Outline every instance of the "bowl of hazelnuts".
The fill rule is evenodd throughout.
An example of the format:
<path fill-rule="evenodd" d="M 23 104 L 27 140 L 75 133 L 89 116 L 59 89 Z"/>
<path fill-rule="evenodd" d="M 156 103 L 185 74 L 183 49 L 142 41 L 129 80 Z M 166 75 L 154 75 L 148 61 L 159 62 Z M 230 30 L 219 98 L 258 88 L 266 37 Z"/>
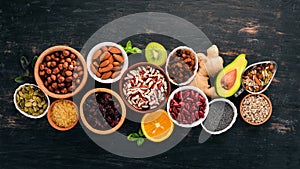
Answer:
<path fill-rule="evenodd" d="M 45 93 L 51 97 L 60 99 L 67 98 L 71 97 L 78 93 L 84 86 L 87 80 L 87 70 L 85 61 L 82 55 L 76 50 L 70 47 L 66 46 L 54 46 L 45 50 L 39 57 L 36 62 L 34 70 L 34 76 L 37 84 Z"/>

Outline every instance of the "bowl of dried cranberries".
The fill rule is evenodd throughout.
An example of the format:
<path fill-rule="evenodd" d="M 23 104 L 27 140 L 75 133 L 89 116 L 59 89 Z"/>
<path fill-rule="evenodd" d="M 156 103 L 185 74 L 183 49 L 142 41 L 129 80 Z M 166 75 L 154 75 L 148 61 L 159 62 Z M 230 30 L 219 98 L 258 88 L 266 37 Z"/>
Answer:
<path fill-rule="evenodd" d="M 126 108 L 124 103 L 120 96 L 115 92 L 109 89 L 103 88 L 96 88 L 87 92 L 83 97 L 80 104 L 80 117 L 83 124 L 86 128 L 94 133 L 103 135 L 112 133 L 120 128 L 125 120 L 126 114 Z"/>

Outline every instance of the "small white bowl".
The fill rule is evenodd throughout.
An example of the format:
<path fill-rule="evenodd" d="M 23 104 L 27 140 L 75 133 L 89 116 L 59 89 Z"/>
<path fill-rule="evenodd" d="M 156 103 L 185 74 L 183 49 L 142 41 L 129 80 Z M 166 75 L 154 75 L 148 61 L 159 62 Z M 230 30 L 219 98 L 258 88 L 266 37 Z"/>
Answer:
<path fill-rule="evenodd" d="M 231 122 L 227 127 L 222 130 L 216 131 L 211 131 L 207 129 L 203 123 L 201 123 L 202 126 L 204 130 L 210 134 L 215 135 L 217 135 L 225 132 L 231 128 L 235 122 L 237 117 L 237 109 L 235 105 L 229 100 L 224 98 L 217 98 L 213 100 L 208 104 L 210 105 L 215 102 L 219 101 L 221 102 L 225 102 L 227 103 L 232 107 L 234 115 L 233 114 L 233 118 Z"/>
<path fill-rule="evenodd" d="M 183 86 L 188 84 L 191 83 L 191 82 L 194 78 L 198 70 L 198 56 L 197 58 L 196 53 L 193 49 L 186 46 L 180 46 L 176 48 L 171 51 L 168 56 L 165 67 L 166 74 L 170 81 L 172 83 L 178 86 Z M 182 83 L 177 83 L 173 81 L 170 77 L 168 72 L 167 67 L 169 63 L 170 57 L 178 50 L 180 49 L 183 49 L 191 51 L 195 56 L 195 69 L 193 75 L 186 81 Z"/>
<path fill-rule="evenodd" d="M 49 98 L 47 94 L 45 94 L 46 93 L 42 91 L 41 88 L 34 84 L 25 83 L 25 84 L 19 86 L 15 91 L 13 96 L 14 98 L 14 104 L 16 108 L 19 112 L 25 116 L 30 118 L 35 119 L 41 118 L 47 114 L 50 104 L 50 102 Z M 47 100 L 47 105 L 48 105 L 46 109 L 41 115 L 37 116 L 35 116 L 28 114 L 19 108 L 17 103 L 16 96 L 18 91 L 23 87 L 25 86 L 34 86 L 40 89 L 44 94 L 46 96 Z"/>
<path fill-rule="evenodd" d="M 203 91 L 196 87 L 192 86 L 182 86 L 184 87 L 180 87 L 173 91 L 168 99 L 167 106 L 167 111 L 170 118 L 176 125 L 186 128 L 189 128 L 197 126 L 203 122 L 206 118 L 208 114 L 209 110 L 209 106 L 208 99 Z M 182 90 L 193 90 L 200 94 L 205 98 L 205 102 L 206 106 L 204 113 L 204 118 L 200 118 L 200 119 L 196 121 L 191 124 L 182 124 L 178 123 L 178 121 L 172 118 L 170 111 L 169 112 L 170 106 L 170 102 L 172 98 L 173 100 L 174 95 L 180 91 L 184 91 Z"/>
<path fill-rule="evenodd" d="M 100 43 L 95 46 L 89 51 L 86 62 L 87 64 L 87 68 L 89 73 L 92 78 L 99 82 L 104 83 L 113 83 L 119 80 L 122 76 L 122 75 L 128 67 L 128 57 L 124 49 L 119 45 L 115 43 L 111 42 L 103 42 L 101 43 Z M 121 70 L 121 72 L 118 76 L 113 79 L 109 78 L 110 79 L 103 80 L 95 75 L 91 70 L 90 68 L 90 64 L 92 64 L 92 58 L 95 52 L 103 47 L 104 46 L 112 46 L 116 47 L 121 50 L 122 54 L 123 58 L 124 56 L 124 61 L 123 66 Z"/>

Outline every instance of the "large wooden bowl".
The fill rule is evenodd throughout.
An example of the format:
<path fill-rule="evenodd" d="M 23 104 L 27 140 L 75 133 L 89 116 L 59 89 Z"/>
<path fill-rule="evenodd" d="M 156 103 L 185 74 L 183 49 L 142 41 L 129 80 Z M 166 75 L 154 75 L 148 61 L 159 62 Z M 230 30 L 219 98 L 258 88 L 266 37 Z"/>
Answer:
<path fill-rule="evenodd" d="M 162 68 L 156 65 L 146 62 L 139 62 L 129 67 L 123 74 L 119 82 L 119 88 L 120 94 L 126 105 L 128 107 L 133 111 L 141 114 L 153 112 L 158 110 L 159 109 L 163 109 L 167 102 L 171 92 L 171 85 L 169 79 L 166 74 Z M 165 100 L 160 103 L 160 105 L 153 109 L 144 110 L 138 109 L 137 109 L 129 103 L 125 96 L 123 89 L 124 79 L 130 71 L 131 71 L 136 69 L 141 66 L 150 66 L 160 71 L 160 72 L 164 77 L 167 83 L 167 91 Z"/>
<path fill-rule="evenodd" d="M 87 80 L 88 74 L 85 60 L 83 56 L 76 50 L 70 47 L 61 45 L 59 46 L 54 46 L 47 49 L 42 53 L 40 55 L 37 60 L 35 64 L 34 70 L 34 74 L 35 80 L 37 84 L 41 89 L 44 92 L 49 96 L 53 98 L 63 99 L 65 98 L 69 98 L 77 94 L 84 86 Z M 57 94 L 48 90 L 45 86 L 44 83 L 39 74 L 39 67 L 40 63 L 42 63 L 45 57 L 50 54 L 57 51 L 64 51 L 62 50 L 66 49 L 70 51 L 76 55 L 79 61 L 80 61 L 83 68 L 83 77 L 82 77 L 80 85 L 76 87 L 76 89 L 72 91 L 74 92 L 63 94 Z"/>

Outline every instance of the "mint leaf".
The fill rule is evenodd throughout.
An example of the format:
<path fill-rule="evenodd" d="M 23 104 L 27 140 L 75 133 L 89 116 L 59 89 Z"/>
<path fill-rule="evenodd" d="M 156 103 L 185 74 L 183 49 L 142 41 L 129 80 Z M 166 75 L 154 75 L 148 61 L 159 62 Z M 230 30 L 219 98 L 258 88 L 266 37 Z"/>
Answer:
<path fill-rule="evenodd" d="M 136 133 L 131 133 L 131 134 L 127 136 L 127 139 L 130 141 L 137 141 L 139 139 L 139 135 Z"/>
<path fill-rule="evenodd" d="M 20 62 L 23 69 L 26 70 L 29 64 L 29 62 L 25 56 L 23 56 L 20 58 Z"/>
<path fill-rule="evenodd" d="M 132 49 L 132 44 L 130 40 L 126 43 L 126 49 L 128 50 Z"/>
<path fill-rule="evenodd" d="M 144 135 L 141 129 L 139 129 L 138 133 L 140 137 L 143 137 Z"/>
<path fill-rule="evenodd" d="M 144 138 L 139 138 L 137 141 L 137 145 L 140 146 L 144 143 Z"/>
<path fill-rule="evenodd" d="M 23 83 L 24 83 L 23 75 L 19 76 L 14 79 L 16 83 L 22 84 Z"/>
<path fill-rule="evenodd" d="M 32 68 L 34 68 L 36 62 L 38 58 L 38 57 L 39 56 L 35 55 L 32 60 Z"/>
<path fill-rule="evenodd" d="M 138 53 L 142 53 L 142 50 L 136 47 L 133 47 L 132 50 L 132 52 L 130 53 L 134 54 Z"/>

